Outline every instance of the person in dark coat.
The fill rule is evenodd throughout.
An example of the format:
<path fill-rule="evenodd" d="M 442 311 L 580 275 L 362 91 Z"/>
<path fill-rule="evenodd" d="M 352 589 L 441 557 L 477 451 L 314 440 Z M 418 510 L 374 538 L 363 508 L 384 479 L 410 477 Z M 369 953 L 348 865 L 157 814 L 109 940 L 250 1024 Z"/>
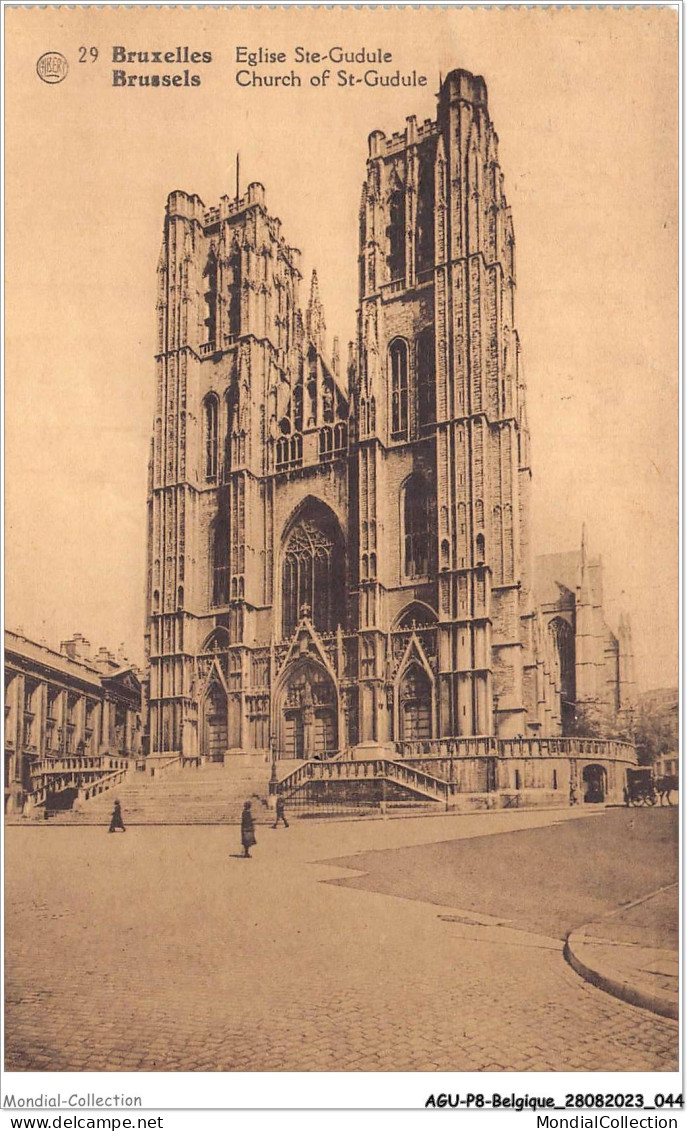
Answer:
<path fill-rule="evenodd" d="M 285 817 L 285 803 L 282 796 L 278 794 L 276 802 L 276 818 L 273 826 L 272 827 L 276 829 L 280 820 L 281 820 L 287 829 L 289 825 Z"/>
<path fill-rule="evenodd" d="M 120 804 L 119 800 L 115 800 L 108 833 L 114 833 L 117 829 L 121 829 L 122 833 L 126 831 L 123 823 Z"/>
<path fill-rule="evenodd" d="M 244 853 L 244 857 L 250 858 L 251 856 L 249 849 L 257 843 L 255 836 L 253 816 L 251 810 L 251 801 L 245 801 L 241 821 L 241 837 Z"/>

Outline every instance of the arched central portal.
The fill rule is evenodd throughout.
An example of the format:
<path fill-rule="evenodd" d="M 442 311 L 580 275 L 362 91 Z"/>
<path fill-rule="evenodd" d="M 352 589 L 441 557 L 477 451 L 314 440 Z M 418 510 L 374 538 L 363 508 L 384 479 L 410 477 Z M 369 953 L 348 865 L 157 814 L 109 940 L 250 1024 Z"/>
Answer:
<path fill-rule="evenodd" d="M 277 704 L 277 730 L 279 757 L 293 759 L 327 759 L 338 751 L 338 706 L 336 689 L 331 678 L 323 667 L 311 660 L 297 662 L 286 675 Z"/>

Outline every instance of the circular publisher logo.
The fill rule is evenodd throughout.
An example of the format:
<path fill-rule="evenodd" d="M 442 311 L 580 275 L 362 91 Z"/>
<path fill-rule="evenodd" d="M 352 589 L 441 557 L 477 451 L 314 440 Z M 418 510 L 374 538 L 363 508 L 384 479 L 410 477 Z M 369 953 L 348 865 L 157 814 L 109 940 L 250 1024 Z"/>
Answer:
<path fill-rule="evenodd" d="M 64 55 L 58 52 L 51 51 L 43 54 L 39 59 L 36 65 L 36 68 L 39 78 L 46 83 L 51 84 L 61 83 L 66 77 L 68 72 L 68 62 Z"/>

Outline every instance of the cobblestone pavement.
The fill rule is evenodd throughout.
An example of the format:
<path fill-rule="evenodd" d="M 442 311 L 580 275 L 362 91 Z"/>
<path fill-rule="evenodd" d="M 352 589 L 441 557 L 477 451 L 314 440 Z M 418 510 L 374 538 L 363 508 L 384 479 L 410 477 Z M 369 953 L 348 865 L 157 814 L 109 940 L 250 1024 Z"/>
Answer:
<path fill-rule="evenodd" d="M 318 882 L 344 875 L 343 869 L 315 862 L 359 852 L 544 825 L 572 814 L 522 812 L 366 822 L 293 822 L 289 830 L 260 828 L 252 860 L 240 860 L 237 828 L 138 827 L 114 836 L 93 828 L 9 828 L 6 832 L 6 1066 L 7 1070 L 378 1070 L 415 1071 L 448 1070 L 677 1070 L 677 1025 L 618 1001 L 580 980 L 562 958 L 560 941 L 507 928 L 474 913 Z"/>

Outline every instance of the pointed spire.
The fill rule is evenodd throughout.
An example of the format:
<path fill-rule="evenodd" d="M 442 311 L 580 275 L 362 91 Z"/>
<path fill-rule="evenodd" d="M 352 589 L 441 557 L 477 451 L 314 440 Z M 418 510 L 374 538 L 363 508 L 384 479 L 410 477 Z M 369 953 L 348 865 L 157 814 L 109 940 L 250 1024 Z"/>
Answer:
<path fill-rule="evenodd" d="M 309 305 L 313 305 L 314 303 L 319 302 L 319 286 L 317 273 L 316 269 L 313 269 L 311 277 L 311 283 Z"/>
<path fill-rule="evenodd" d="M 389 626 L 387 630 L 386 653 L 386 672 L 385 674 L 387 682 L 391 683 L 393 679 L 393 645 L 392 640 L 391 627 Z"/>
<path fill-rule="evenodd" d="M 580 570 L 579 593 L 578 597 L 579 601 L 585 604 L 591 604 L 592 595 L 591 588 L 591 573 L 587 557 L 587 539 L 586 522 L 582 526 L 580 557 Z"/>
<path fill-rule="evenodd" d="M 359 213 L 361 220 L 365 218 L 368 199 L 368 187 L 366 182 L 364 182 L 362 188 L 359 209 Z"/>
<path fill-rule="evenodd" d="M 310 295 L 306 312 L 306 330 L 308 338 L 320 353 L 324 353 L 324 343 L 326 328 L 323 304 L 320 299 L 318 278 L 316 270 L 312 270 Z"/>

